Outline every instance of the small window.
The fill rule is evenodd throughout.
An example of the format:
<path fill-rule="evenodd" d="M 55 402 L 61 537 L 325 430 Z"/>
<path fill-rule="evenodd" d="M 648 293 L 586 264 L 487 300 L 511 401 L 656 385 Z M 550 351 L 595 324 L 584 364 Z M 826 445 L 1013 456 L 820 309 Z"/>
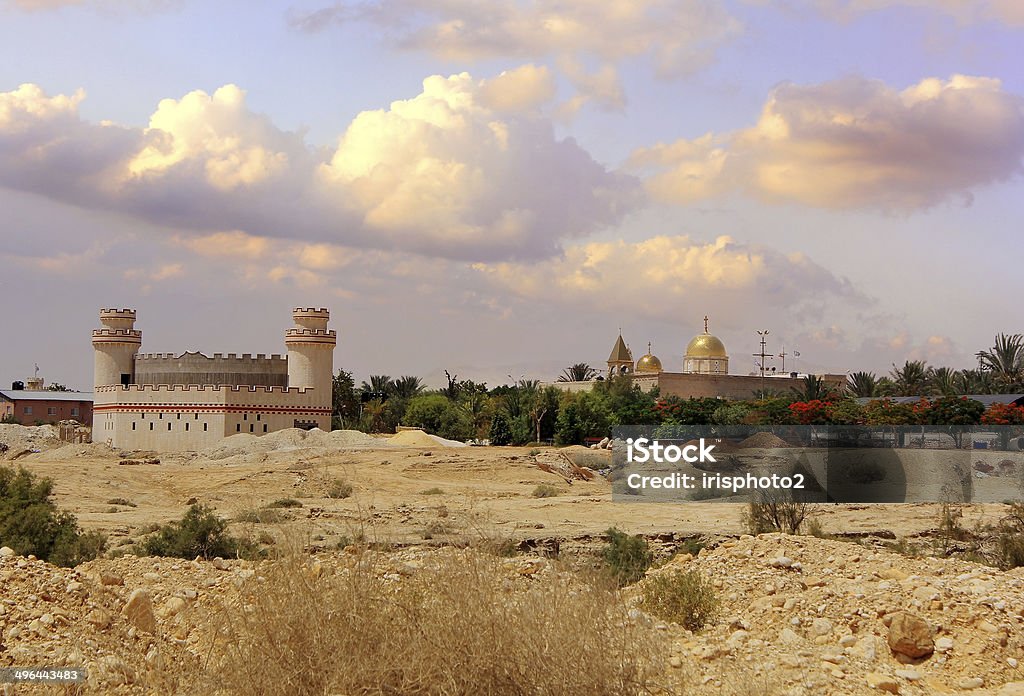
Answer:
<path fill-rule="evenodd" d="M 203 423 L 203 431 L 206 432 L 208 431 L 208 425 L 207 423 Z"/>
<path fill-rule="evenodd" d="M 198 412 L 194 414 L 194 419 L 197 420 L 198 420 L 198 416 L 199 416 Z"/>
<path fill-rule="evenodd" d="M 151 431 L 154 430 L 154 423 L 152 422 L 150 422 L 149 426 L 151 427 L 149 428 Z"/>
<path fill-rule="evenodd" d="M 33 413 L 33 407 L 31 406 L 26 406 L 24 411 L 26 415 L 32 415 Z"/>
<path fill-rule="evenodd" d="M 173 424 L 169 423 L 167 425 L 167 430 L 170 431 L 172 427 L 172 425 Z"/>
<path fill-rule="evenodd" d="M 161 419 L 163 419 L 163 415 L 165 414 L 161 413 L 159 415 L 160 420 Z"/>
<path fill-rule="evenodd" d="M 181 419 L 181 414 L 180 412 L 176 414 L 176 419 L 179 420 Z"/>
<path fill-rule="evenodd" d="M 250 433 L 254 432 L 254 424 L 250 424 Z"/>
<path fill-rule="evenodd" d="M 190 425 L 187 421 L 185 424 L 185 430 L 186 432 L 189 431 L 190 427 Z"/>
<path fill-rule="evenodd" d="M 78 416 L 79 414 L 79 409 L 76 407 L 72 407 L 70 413 L 71 416 Z"/>
<path fill-rule="evenodd" d="M 243 414 L 243 420 L 247 420 L 247 414 Z"/>
<path fill-rule="evenodd" d="M 47 415 L 52 416 L 58 415 L 57 414 L 57 408 L 55 407 L 48 407 L 47 410 Z"/>
<path fill-rule="evenodd" d="M 263 427 L 263 432 L 266 433 L 268 432 L 268 428 L 267 424 L 264 424 Z"/>
<path fill-rule="evenodd" d="M 259 414 L 256 415 L 256 420 L 259 421 L 261 420 L 261 415 Z"/>
<path fill-rule="evenodd" d="M 236 424 L 236 432 L 241 432 L 241 424 Z"/>
<path fill-rule="evenodd" d="M 135 431 L 136 429 L 136 422 L 133 421 L 132 424 L 132 430 Z"/>

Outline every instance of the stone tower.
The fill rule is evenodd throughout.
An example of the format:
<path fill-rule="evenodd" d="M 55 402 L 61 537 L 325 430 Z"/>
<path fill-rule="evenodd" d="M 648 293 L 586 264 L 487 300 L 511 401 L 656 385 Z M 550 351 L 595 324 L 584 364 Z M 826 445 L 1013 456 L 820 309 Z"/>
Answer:
<path fill-rule="evenodd" d="M 100 309 L 99 316 L 103 328 L 92 331 L 92 341 L 94 349 L 94 387 L 133 384 L 135 377 L 134 358 L 142 344 L 142 332 L 134 328 L 137 312 L 133 309 Z"/>
<path fill-rule="evenodd" d="M 607 362 L 608 372 L 608 378 L 616 376 L 633 374 L 634 369 L 633 355 L 624 341 L 620 331 L 617 339 L 613 347 Z"/>
<path fill-rule="evenodd" d="M 296 327 L 288 329 L 285 336 L 285 341 L 288 351 L 288 387 L 314 388 L 319 395 L 324 395 L 322 402 L 330 405 L 333 374 L 333 352 L 336 345 L 336 331 L 328 330 L 329 312 L 326 308 L 296 308 L 293 312 L 293 317 Z"/>

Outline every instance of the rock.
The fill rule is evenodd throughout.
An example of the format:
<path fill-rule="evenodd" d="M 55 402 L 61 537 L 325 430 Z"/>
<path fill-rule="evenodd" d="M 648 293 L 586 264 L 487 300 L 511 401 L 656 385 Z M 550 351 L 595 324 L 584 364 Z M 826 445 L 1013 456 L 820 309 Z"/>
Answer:
<path fill-rule="evenodd" d="M 913 614 L 905 612 L 896 612 L 893 616 L 889 626 L 888 643 L 890 650 L 894 653 L 915 659 L 932 654 L 935 650 L 934 635 L 934 629 L 927 621 Z"/>
<path fill-rule="evenodd" d="M 939 637 L 935 642 L 935 649 L 940 652 L 947 652 L 953 649 L 954 643 L 953 639 L 947 636 Z"/>
<path fill-rule="evenodd" d="M 186 600 L 181 597 L 171 597 L 163 604 L 163 614 L 168 617 L 177 615 L 179 613 L 187 606 Z"/>
<path fill-rule="evenodd" d="M 884 568 L 877 571 L 876 575 L 883 580 L 892 580 L 901 581 L 906 579 L 910 576 L 900 570 L 895 568 Z"/>
<path fill-rule="evenodd" d="M 107 586 L 123 586 L 124 582 L 123 578 L 116 574 L 108 572 L 100 572 L 100 584 Z"/>
<path fill-rule="evenodd" d="M 779 635 L 779 642 L 790 645 L 795 644 L 800 642 L 800 637 L 792 630 L 788 628 L 784 628 Z"/>
<path fill-rule="evenodd" d="M 973 690 L 984 686 L 984 680 L 980 677 L 968 677 L 960 680 L 957 684 L 958 688 L 965 690 Z"/>
<path fill-rule="evenodd" d="M 839 640 L 839 645 L 843 647 L 851 647 L 856 644 L 857 638 L 851 634 L 847 634 L 842 636 Z"/>
<path fill-rule="evenodd" d="M 899 694 L 899 686 L 895 679 L 887 675 L 874 672 L 866 674 L 866 682 L 870 688 L 888 692 L 895 694 Z"/>
<path fill-rule="evenodd" d="M 129 684 L 134 681 L 134 676 L 133 672 L 126 662 L 119 657 L 114 655 L 106 655 L 99 659 L 98 664 L 101 681 L 109 685 L 120 685 Z"/>
<path fill-rule="evenodd" d="M 789 558 L 784 556 L 780 556 L 775 558 L 770 561 L 770 566 L 778 568 L 790 568 L 793 564 L 793 560 Z"/>
<path fill-rule="evenodd" d="M 677 656 L 672 656 L 669 661 L 671 667 L 676 668 L 682 668 L 682 663 L 681 659 Z"/>
<path fill-rule="evenodd" d="M 905 679 L 909 681 L 918 681 L 921 679 L 921 675 L 918 671 L 911 669 L 899 669 L 895 671 L 896 676 Z"/>
<path fill-rule="evenodd" d="M 215 569 L 224 571 L 229 569 L 229 564 L 221 557 L 215 557 L 211 563 Z"/>
<path fill-rule="evenodd" d="M 104 630 L 110 626 L 112 619 L 111 615 L 105 610 L 98 608 L 94 608 L 85 615 L 85 620 L 99 630 Z"/>
<path fill-rule="evenodd" d="M 810 633 L 815 636 L 826 636 L 832 633 L 833 629 L 832 623 L 826 619 L 822 618 L 815 618 L 812 622 L 810 628 Z"/>
<path fill-rule="evenodd" d="M 4 547 L 0 547 L 0 557 L 11 557 L 16 555 L 15 551 L 11 548 L 7 546 L 2 546 Z"/>
<path fill-rule="evenodd" d="M 150 595 L 146 590 L 140 588 L 133 591 L 129 597 L 123 611 L 127 619 L 139 630 L 152 634 L 156 634 L 156 620 Z"/>

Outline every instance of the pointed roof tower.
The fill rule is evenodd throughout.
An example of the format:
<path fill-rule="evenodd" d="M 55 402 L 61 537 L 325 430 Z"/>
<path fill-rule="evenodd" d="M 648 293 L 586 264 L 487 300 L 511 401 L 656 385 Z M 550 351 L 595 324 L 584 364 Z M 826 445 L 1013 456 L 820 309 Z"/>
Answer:
<path fill-rule="evenodd" d="M 634 370 L 634 361 L 630 350 L 624 341 L 620 331 L 618 337 L 613 347 L 607 362 L 609 376 L 631 374 Z"/>

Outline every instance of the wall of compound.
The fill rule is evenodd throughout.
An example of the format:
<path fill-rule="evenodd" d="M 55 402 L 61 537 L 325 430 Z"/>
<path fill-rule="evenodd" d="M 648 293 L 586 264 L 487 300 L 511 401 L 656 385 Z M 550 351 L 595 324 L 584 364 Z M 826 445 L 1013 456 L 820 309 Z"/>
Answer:
<path fill-rule="evenodd" d="M 288 363 L 286 358 L 280 355 L 222 354 L 216 353 L 211 357 L 199 352 L 187 353 L 177 356 L 170 354 L 138 354 L 135 359 L 135 383 L 142 385 L 196 385 L 265 386 L 288 387 Z"/>
<path fill-rule="evenodd" d="M 325 397 L 313 390 L 285 389 L 277 387 L 231 387 L 172 385 L 134 385 L 127 387 L 100 388 L 95 395 L 94 442 L 108 442 L 123 449 L 142 449 L 168 452 L 201 449 L 215 444 L 223 437 L 239 433 L 261 435 L 291 427 L 318 427 L 325 430 L 330 428 L 330 394 Z"/>

